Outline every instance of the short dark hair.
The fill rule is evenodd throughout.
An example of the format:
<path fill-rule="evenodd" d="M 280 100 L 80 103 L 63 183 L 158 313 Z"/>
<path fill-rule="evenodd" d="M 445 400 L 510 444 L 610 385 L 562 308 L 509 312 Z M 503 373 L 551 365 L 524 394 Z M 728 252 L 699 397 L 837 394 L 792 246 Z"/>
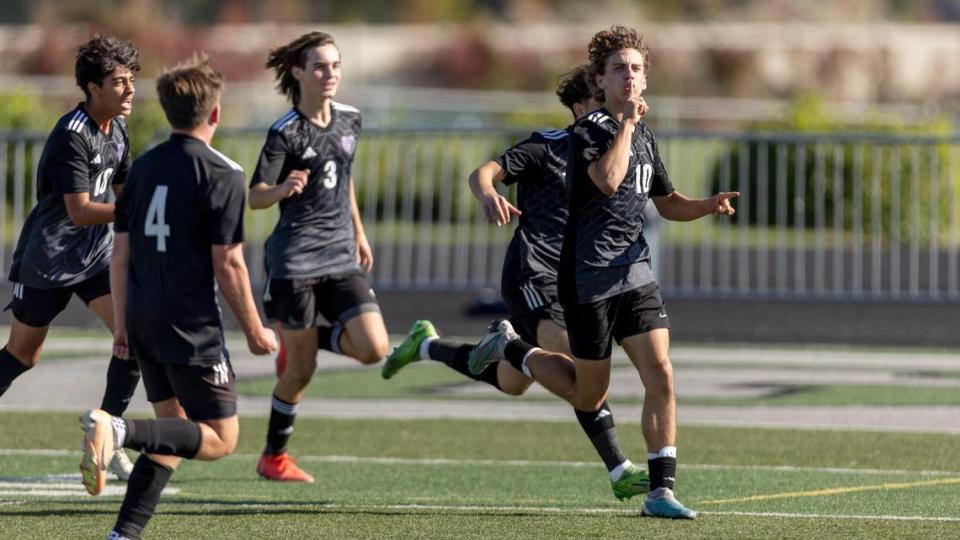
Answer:
<path fill-rule="evenodd" d="M 635 29 L 620 25 L 616 25 L 601 31 L 593 36 L 587 48 L 590 70 L 588 80 L 597 101 L 604 101 L 602 89 L 596 87 L 596 75 L 603 74 L 605 70 L 607 60 L 611 54 L 624 49 L 632 48 L 640 52 L 644 61 L 644 73 L 648 75 L 650 67 L 649 57 L 650 53 L 643 36 L 637 33 Z"/>
<path fill-rule="evenodd" d="M 573 104 L 582 103 L 592 96 L 592 92 L 588 82 L 589 64 L 583 64 L 562 75 L 558 83 L 556 93 L 562 104 L 573 112 Z"/>
<path fill-rule="evenodd" d="M 336 46 L 334 39 L 331 35 L 323 32 L 310 32 L 285 45 L 274 48 L 270 50 L 265 67 L 274 69 L 277 82 L 277 89 L 288 97 L 294 105 L 298 104 L 301 96 L 298 82 L 293 76 L 291 70 L 294 66 L 305 68 L 308 51 L 316 47 L 329 44 Z"/>
<path fill-rule="evenodd" d="M 207 119 L 221 97 L 224 87 L 224 77 L 212 67 L 208 56 L 204 53 L 195 53 L 190 59 L 182 61 L 172 68 L 165 70 L 157 80 L 157 91 L 160 103 L 171 126 L 177 129 L 191 129 L 200 125 Z"/>
<path fill-rule="evenodd" d="M 83 91 L 87 98 L 90 98 L 86 83 L 92 82 L 98 86 L 102 84 L 105 77 L 119 66 L 124 66 L 134 73 L 138 73 L 141 68 L 139 61 L 139 52 L 130 41 L 111 36 L 95 34 L 90 40 L 79 48 L 75 60 L 75 75 L 76 83 Z"/>

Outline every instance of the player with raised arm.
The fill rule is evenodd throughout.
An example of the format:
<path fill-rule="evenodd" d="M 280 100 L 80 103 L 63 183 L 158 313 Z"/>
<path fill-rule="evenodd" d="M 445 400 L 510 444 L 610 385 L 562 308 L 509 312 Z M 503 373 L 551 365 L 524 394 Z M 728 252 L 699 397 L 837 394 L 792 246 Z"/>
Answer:
<path fill-rule="evenodd" d="M 513 216 L 519 216 L 519 225 L 508 248 L 503 266 L 501 292 L 511 316 L 509 320 L 496 323 L 490 333 L 477 346 L 440 340 L 431 322 L 423 320 L 416 321 L 406 339 L 388 356 L 382 371 L 383 377 L 389 379 L 408 364 L 424 359 L 437 360 L 470 378 L 487 383 L 510 395 L 522 395 L 534 380 L 574 406 L 577 419 L 607 468 L 615 497 L 622 500 L 648 491 L 647 472 L 626 458 L 618 442 L 612 413 L 605 401 L 599 410 L 578 410 L 574 401 L 575 377 L 562 310 L 558 300 L 557 281 L 561 247 L 568 214 L 565 178 L 569 140 L 569 130 L 551 129 L 537 132 L 474 171 L 470 178 L 470 185 L 488 220 L 498 226 L 507 224 Z M 582 66 L 565 75 L 558 86 L 557 95 L 577 120 L 600 105 L 593 98 L 587 80 L 587 66 Z M 496 191 L 497 183 L 517 185 L 518 209 Z"/>
<path fill-rule="evenodd" d="M 355 197 L 352 165 L 361 128 L 361 115 L 356 108 L 333 101 L 341 79 L 341 54 L 332 37 L 322 32 L 311 32 L 270 52 L 266 66 L 274 70 L 280 91 L 290 99 L 294 107 L 271 127 L 250 186 L 249 205 L 255 210 L 279 204 L 281 217 L 266 243 L 265 258 L 268 279 L 263 298 L 267 318 L 282 325 L 287 364 L 274 389 L 265 450 L 257 465 L 257 473 L 270 480 L 313 482 L 313 477 L 297 465 L 285 449 L 293 429 L 298 404 L 316 368 L 318 348 L 352 357 L 365 364 L 375 364 L 386 354 L 389 342 L 381 312 L 365 273 L 372 269 L 373 257 L 361 220 Z"/>
<path fill-rule="evenodd" d="M 169 139 L 141 156 L 133 163 L 127 186 L 117 201 L 115 248 L 110 270 L 116 321 L 114 352 L 119 356 L 131 355 L 139 362 L 148 399 L 153 405 L 157 418 L 148 420 L 123 419 L 96 409 L 83 414 L 80 421 L 85 432 L 81 468 L 84 487 L 95 496 L 104 487 L 103 460 L 116 446 L 140 450 L 111 538 L 138 539 L 155 509 L 162 491 L 181 459 L 217 460 L 233 452 L 239 434 L 234 373 L 226 349 L 217 286 L 234 313 L 252 354 L 266 354 L 277 349 L 276 336 L 259 320 L 242 251 L 246 185 L 242 168 L 209 145 L 220 120 L 223 76 L 212 68 L 206 55 L 199 55 L 163 73 L 156 82 L 160 103 L 173 130 Z"/>
<path fill-rule="evenodd" d="M 114 237 L 109 225 L 114 217 L 114 205 L 109 198 L 108 187 L 119 193 L 126 179 L 131 160 L 126 118 L 132 114 L 136 75 L 140 69 L 138 50 L 129 42 L 110 36 L 96 35 L 79 48 L 75 61 L 75 78 L 86 99 L 60 119 L 47 139 L 38 164 L 37 181 L 37 203 L 26 218 L 13 256 L 9 279 L 13 285 L 13 299 L 7 307 L 13 315 L 7 344 L 0 351 L 0 397 L 11 385 L 13 380 L 37 364 L 50 324 L 66 307 L 74 293 L 114 332 L 114 319 L 110 294 L 109 265 Z M 112 355 L 107 371 L 107 384 L 100 408 L 121 416 L 129 403 L 141 378 L 137 363 Z M 110 470 L 125 481 L 133 466 L 121 448 L 110 460 Z"/>
<path fill-rule="evenodd" d="M 560 293 L 577 371 L 577 397 L 584 410 L 596 410 L 606 397 L 609 382 L 612 341 L 617 339 L 638 371 L 645 389 L 642 428 L 648 451 L 651 490 L 642 507 L 642 514 L 656 517 L 693 519 L 697 516 L 673 497 L 677 466 L 674 379 L 669 355 L 669 322 L 650 263 L 650 252 L 642 232 L 645 204 L 651 199 L 661 216 L 672 221 L 690 221 L 709 215 L 731 215 L 735 212 L 729 201 L 739 193 L 720 193 L 705 199 L 691 200 L 674 190 L 661 160 L 655 139 L 641 119 L 647 107 L 641 96 L 647 85 L 650 53 L 642 37 L 632 28 L 617 25 L 594 35 L 588 46 L 588 54 L 597 96 L 606 106 L 578 120 L 572 131 L 568 176 L 570 217 L 561 256 Z"/>

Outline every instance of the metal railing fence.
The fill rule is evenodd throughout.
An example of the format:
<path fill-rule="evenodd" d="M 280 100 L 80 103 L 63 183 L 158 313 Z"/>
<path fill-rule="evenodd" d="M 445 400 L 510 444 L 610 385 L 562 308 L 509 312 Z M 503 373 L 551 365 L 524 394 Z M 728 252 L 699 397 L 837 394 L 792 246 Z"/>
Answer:
<path fill-rule="evenodd" d="M 777 298 L 947 300 L 960 299 L 958 248 L 960 244 L 958 138 L 879 135 L 722 134 L 673 132 L 658 136 L 660 150 L 675 187 L 689 197 L 705 197 L 718 190 L 742 192 L 734 219 L 709 217 L 692 223 L 671 223 L 655 218 L 647 225 L 659 281 L 673 295 Z M 525 132 L 475 131 L 367 130 L 362 137 L 353 169 L 359 204 L 375 255 L 374 282 L 382 289 L 468 289 L 498 287 L 502 258 L 513 229 L 488 226 L 466 183 L 469 172 L 525 136 Z M 43 141 L 42 135 L 0 132 L 0 267 L 5 272 L 24 217 L 35 202 L 33 180 Z M 265 135 L 265 129 L 221 130 L 214 145 L 252 172 Z M 263 280 L 262 245 L 277 219 L 276 209 L 247 212 L 247 253 L 254 282 Z"/>

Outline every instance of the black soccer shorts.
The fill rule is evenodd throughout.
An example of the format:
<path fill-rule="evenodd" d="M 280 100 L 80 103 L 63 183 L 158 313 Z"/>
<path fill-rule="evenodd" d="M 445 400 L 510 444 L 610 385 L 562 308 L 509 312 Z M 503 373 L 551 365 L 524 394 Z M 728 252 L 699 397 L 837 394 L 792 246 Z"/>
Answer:
<path fill-rule="evenodd" d="M 336 322 L 344 324 L 351 319 L 365 312 L 380 312 L 379 304 L 365 274 L 361 272 L 351 272 L 314 278 L 300 279 L 270 279 L 266 285 L 263 297 L 265 314 L 269 320 L 279 322 L 287 329 L 305 329 L 318 325 L 321 321 L 319 316 L 331 323 Z"/>
<path fill-rule="evenodd" d="M 626 338 L 661 328 L 670 328 L 669 321 L 659 290 L 659 286 L 654 282 L 609 298 L 589 303 L 564 302 L 564 314 L 567 322 L 571 351 L 576 358 L 590 360 L 602 360 L 610 358 L 614 338 L 619 343 Z"/>
<path fill-rule="evenodd" d="M 11 310 L 17 320 L 32 327 L 46 327 L 66 308 L 72 295 L 76 294 L 87 306 L 94 300 L 110 294 L 110 287 L 109 270 L 103 270 L 86 280 L 76 284 L 65 287 L 46 289 L 39 289 L 19 283 L 13 283 L 13 297 L 10 303 L 6 306 L 5 310 Z"/>
<path fill-rule="evenodd" d="M 559 303 L 556 279 L 548 276 L 538 276 L 530 279 L 516 282 L 512 280 L 504 280 L 501 291 L 501 295 L 510 315 L 509 319 L 523 340 L 531 344 L 539 346 L 537 339 L 537 329 L 541 320 L 552 320 L 561 327 L 565 328 L 563 309 Z"/>
<path fill-rule="evenodd" d="M 149 402 L 156 403 L 176 397 L 189 419 L 196 421 L 225 419 L 237 415 L 236 377 L 228 358 L 224 357 L 220 362 L 210 365 L 198 365 L 166 364 L 149 357 L 139 356 L 137 360 L 141 371 L 141 377 Z"/>

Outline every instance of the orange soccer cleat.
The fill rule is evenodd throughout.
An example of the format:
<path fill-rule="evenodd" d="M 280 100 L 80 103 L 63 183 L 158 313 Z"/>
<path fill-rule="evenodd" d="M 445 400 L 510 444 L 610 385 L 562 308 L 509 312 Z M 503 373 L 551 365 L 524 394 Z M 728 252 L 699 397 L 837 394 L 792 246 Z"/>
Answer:
<path fill-rule="evenodd" d="M 257 471 L 260 476 L 268 480 L 288 482 L 300 482 L 311 483 L 315 482 L 314 477 L 299 467 L 294 459 L 286 452 L 272 455 L 268 454 L 263 454 L 259 460 L 257 466 Z"/>

